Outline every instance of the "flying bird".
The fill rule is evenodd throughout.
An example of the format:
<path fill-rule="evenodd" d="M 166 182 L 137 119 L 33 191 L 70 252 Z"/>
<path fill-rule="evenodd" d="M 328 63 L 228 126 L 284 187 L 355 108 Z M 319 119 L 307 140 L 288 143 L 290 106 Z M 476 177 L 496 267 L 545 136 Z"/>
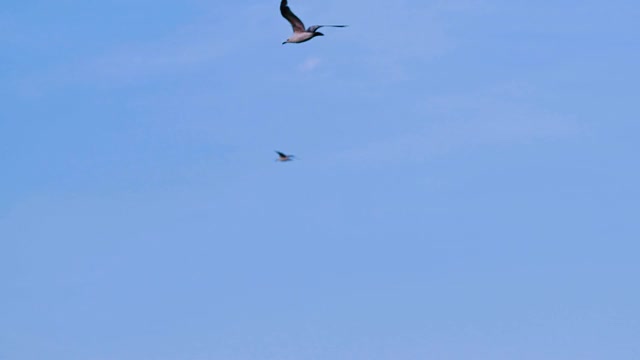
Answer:
<path fill-rule="evenodd" d="M 305 42 L 317 36 L 324 36 L 324 34 L 316 30 L 322 27 L 345 27 L 348 25 L 315 25 L 311 26 L 305 30 L 305 27 L 303 23 L 291 10 L 288 5 L 288 0 L 281 0 L 280 9 L 282 16 L 292 25 L 293 33 L 287 40 L 282 43 L 283 45 L 287 43 L 300 43 Z"/>
<path fill-rule="evenodd" d="M 294 157 L 294 155 L 288 155 L 283 153 L 279 151 L 275 151 L 278 155 L 279 156 L 277 160 L 276 158 L 276 161 L 284 162 L 288 161 L 292 161 Z"/>

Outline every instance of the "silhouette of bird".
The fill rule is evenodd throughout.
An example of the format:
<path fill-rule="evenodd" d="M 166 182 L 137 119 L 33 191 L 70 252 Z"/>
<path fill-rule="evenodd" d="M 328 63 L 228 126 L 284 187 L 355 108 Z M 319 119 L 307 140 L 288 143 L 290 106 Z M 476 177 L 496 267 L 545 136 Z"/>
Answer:
<path fill-rule="evenodd" d="M 305 27 L 303 23 L 291 10 L 288 5 L 288 0 L 281 0 L 280 7 L 281 14 L 292 26 L 293 30 L 293 34 L 285 41 L 281 44 L 292 43 L 300 43 L 305 42 L 317 36 L 324 36 L 324 34 L 316 30 L 322 27 L 345 27 L 348 25 L 315 25 L 311 26 L 305 30 Z"/>
<path fill-rule="evenodd" d="M 276 158 L 276 161 L 284 162 L 293 160 L 294 156 L 295 155 L 288 155 L 283 153 L 279 151 L 275 151 L 278 155 L 279 156 L 277 160 Z"/>

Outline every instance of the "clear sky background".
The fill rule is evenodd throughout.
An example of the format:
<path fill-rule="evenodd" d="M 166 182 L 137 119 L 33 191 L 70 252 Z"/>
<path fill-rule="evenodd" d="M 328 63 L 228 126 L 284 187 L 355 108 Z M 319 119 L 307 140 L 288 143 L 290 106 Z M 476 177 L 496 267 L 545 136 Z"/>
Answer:
<path fill-rule="evenodd" d="M 95 1 L 7 0 L 0 9 L 0 360 L 264 360 L 323 359 L 340 360 L 457 359 L 492 360 L 640 359 L 640 147 L 638 143 L 640 107 L 640 2 L 635 0 L 587 1 L 453 0 L 290 0 L 291 9 L 307 24 L 349 24 L 348 29 L 324 29 L 325 36 L 303 44 L 280 45 L 292 31 L 278 11 L 278 1 L 127 0 Z M 275 150 L 296 154 L 301 160 L 277 164 Z"/>

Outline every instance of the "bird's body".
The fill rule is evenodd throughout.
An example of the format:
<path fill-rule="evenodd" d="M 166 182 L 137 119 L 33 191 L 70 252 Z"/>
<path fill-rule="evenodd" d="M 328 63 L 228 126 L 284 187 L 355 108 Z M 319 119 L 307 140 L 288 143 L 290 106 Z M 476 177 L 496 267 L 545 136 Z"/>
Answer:
<path fill-rule="evenodd" d="M 305 31 L 306 32 L 295 32 L 282 44 L 289 43 L 300 43 L 305 42 L 311 39 L 316 36 L 323 36 L 323 34 L 321 33 L 315 32 L 309 32 Z"/>
<path fill-rule="evenodd" d="M 275 151 L 278 155 L 278 159 L 275 160 L 278 161 L 283 162 L 292 161 L 294 157 L 294 155 L 288 155 L 283 153 L 279 151 Z"/>
<path fill-rule="evenodd" d="M 294 33 L 282 44 L 291 43 L 300 43 L 305 42 L 317 36 L 324 36 L 324 34 L 316 30 L 322 27 L 346 27 L 346 25 L 313 25 L 306 29 L 303 23 L 291 10 L 288 5 L 288 0 L 281 0 L 280 9 L 282 15 L 292 26 Z"/>

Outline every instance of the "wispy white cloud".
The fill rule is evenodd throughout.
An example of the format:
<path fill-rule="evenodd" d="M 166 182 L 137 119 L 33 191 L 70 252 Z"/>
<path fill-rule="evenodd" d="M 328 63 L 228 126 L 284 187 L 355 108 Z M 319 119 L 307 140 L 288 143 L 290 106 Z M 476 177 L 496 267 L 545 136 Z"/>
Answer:
<path fill-rule="evenodd" d="M 20 84 L 22 89 L 64 86 L 68 84 L 89 84 L 101 86 L 119 85 L 139 81 L 150 76 L 168 74 L 206 64 L 223 55 L 225 51 L 224 44 L 216 43 L 209 39 L 188 35 L 177 35 L 173 37 L 152 42 L 125 46 L 110 50 L 102 54 L 82 58 L 30 75 L 23 79 Z"/>
<path fill-rule="evenodd" d="M 432 97 L 418 107 L 415 116 L 425 118 L 425 124 L 413 129 L 409 132 L 382 139 L 347 150 L 340 156 L 346 161 L 374 161 L 378 162 L 399 161 L 420 161 L 461 151 L 471 151 L 491 146 L 503 146 L 508 147 L 575 136 L 586 131 L 586 126 L 570 115 L 556 113 L 552 111 L 533 107 L 518 94 L 528 90 L 515 86 L 506 86 L 503 91 L 493 90 L 480 93 L 451 96 Z"/>
<path fill-rule="evenodd" d="M 163 71 L 206 63 L 215 59 L 224 53 L 223 47 L 218 44 L 213 44 L 209 41 L 184 41 L 178 38 L 161 41 L 155 44 L 144 45 L 139 48 L 121 49 L 89 61 L 80 71 L 109 75 L 115 75 L 128 77 Z"/>
<path fill-rule="evenodd" d="M 247 34 L 258 29 L 261 24 L 257 20 L 247 25 L 243 31 L 234 31 L 237 27 L 237 19 L 229 17 L 220 17 L 220 6 L 212 5 L 208 11 L 188 23 L 179 25 L 168 34 L 159 35 L 154 38 L 133 38 L 123 43 L 106 43 L 97 49 L 93 46 L 91 51 L 77 51 L 75 55 L 63 62 L 55 61 L 48 63 L 43 59 L 43 66 L 35 71 L 15 76 L 13 81 L 18 92 L 29 94 L 36 94 L 63 86 L 81 84 L 90 84 L 94 86 L 117 86 L 133 83 L 208 66 L 241 46 Z M 243 11 L 250 17 L 261 20 L 264 16 L 262 6 L 251 6 L 247 9 L 245 4 Z M 228 12 L 237 12 L 237 9 L 227 9 Z M 77 43 L 76 47 L 81 48 L 83 44 Z M 241 5 L 229 5 L 233 8 Z"/>
<path fill-rule="evenodd" d="M 459 45 L 452 29 L 457 14 L 467 15 L 487 11 L 484 0 L 421 1 L 401 0 L 393 3 L 391 8 L 385 3 L 332 1 L 330 11 L 346 18 L 352 26 L 344 35 L 355 46 L 362 49 L 362 56 L 359 60 L 366 66 L 374 69 L 379 76 L 384 76 L 391 80 L 405 80 L 410 78 L 408 64 L 417 62 L 428 62 L 452 51 Z"/>
<path fill-rule="evenodd" d="M 320 58 L 316 57 L 310 57 L 305 60 L 299 67 L 299 71 L 304 72 L 308 72 L 312 71 L 318 67 L 321 63 L 322 61 Z"/>

